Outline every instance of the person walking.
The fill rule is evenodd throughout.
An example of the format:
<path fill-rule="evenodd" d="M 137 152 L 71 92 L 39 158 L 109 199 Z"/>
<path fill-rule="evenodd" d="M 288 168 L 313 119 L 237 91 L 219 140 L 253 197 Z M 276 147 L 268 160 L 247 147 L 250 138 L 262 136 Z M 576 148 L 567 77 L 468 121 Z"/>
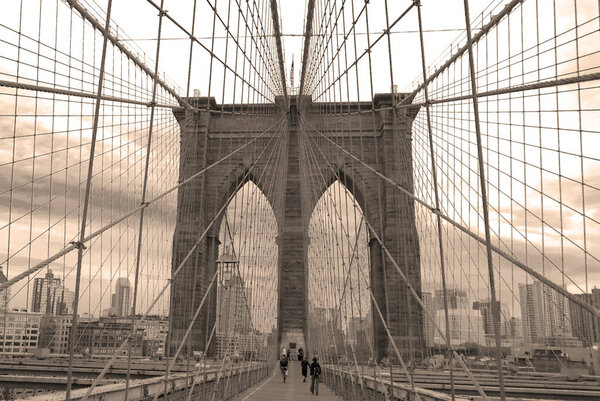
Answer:
<path fill-rule="evenodd" d="M 313 357 L 312 361 L 313 361 L 310 367 L 311 381 L 311 385 L 310 390 L 312 394 L 318 395 L 319 376 L 321 375 L 321 368 L 319 363 L 317 357 Z"/>
<path fill-rule="evenodd" d="M 307 358 L 303 358 L 301 362 L 302 375 L 303 377 L 303 382 L 306 382 L 307 373 L 309 365 Z"/>

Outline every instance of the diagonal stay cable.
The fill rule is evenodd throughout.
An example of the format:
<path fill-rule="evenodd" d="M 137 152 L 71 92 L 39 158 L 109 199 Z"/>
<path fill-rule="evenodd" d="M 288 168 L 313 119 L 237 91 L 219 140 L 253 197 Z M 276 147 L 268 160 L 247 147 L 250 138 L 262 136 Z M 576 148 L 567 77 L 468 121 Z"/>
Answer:
<path fill-rule="evenodd" d="M 94 232 L 81 239 L 80 243 L 84 244 L 111 228 L 124 221 L 176 190 L 202 175 L 212 168 L 228 159 L 248 146 L 264 136 L 284 120 L 283 116 L 268 128 L 248 142 L 206 167 L 184 180 L 160 194 L 128 212 L 117 219 Z M 71 244 L 55 254 L 5 282 L 0 285 L 0 291 L 11 286 L 31 274 L 39 270 L 74 250 L 78 248 L 78 244 L 72 242 Z"/>
<path fill-rule="evenodd" d="M 143 323 L 156 304 L 176 277 L 182 270 L 186 262 L 187 262 L 201 242 L 206 236 L 216 221 L 226 208 L 231 200 L 235 196 L 236 192 L 235 190 L 228 198 L 221 207 L 193 245 L 172 274 L 171 277 L 151 303 L 142 317 L 142 318 L 135 322 L 136 328 L 142 323 Z M 126 338 L 115 352 L 111 358 L 89 388 L 82 400 L 85 401 L 104 376 L 108 371 L 130 338 Z M 281 134 L 271 138 L 260 154 L 256 159 L 246 174 L 246 177 L 268 148 L 270 143 L 276 138 L 281 138 Z M 243 181 L 242 179 L 238 184 L 236 189 L 239 189 L 239 187 Z"/>
<path fill-rule="evenodd" d="M 313 126 L 302 116 L 301 117 L 305 123 L 315 132 L 321 136 L 351 158 L 358 162 L 386 182 L 390 184 L 407 196 L 411 198 L 416 202 L 428 209 L 434 214 L 438 215 L 447 222 L 472 238 L 481 244 L 486 246 L 486 240 L 467 228 L 457 222 L 442 212 L 418 197 L 398 183 L 385 175 L 378 170 L 336 143 Z M 579 306 L 590 312 L 596 317 L 600 318 L 600 310 L 598 310 L 585 301 L 575 296 L 562 287 L 531 268 L 512 255 L 504 251 L 495 245 L 491 244 L 490 249 L 508 261 L 553 289 Z"/>
<path fill-rule="evenodd" d="M 409 369 L 396 345 L 390 330 L 388 323 L 384 317 L 378 304 L 373 294 L 371 294 L 382 324 L 399 361 L 408 379 L 413 382 Z M 321 149 L 316 142 L 314 138 L 310 138 L 314 144 L 314 146 L 308 146 L 311 151 L 312 156 L 315 165 L 318 165 L 317 157 L 312 147 L 314 147 L 318 150 L 320 155 L 334 175 L 334 176 L 339 182 L 343 182 L 341 178 L 323 153 Z M 330 216 L 330 218 L 336 218 L 341 220 L 341 217 L 335 203 L 335 199 L 332 199 L 333 207 L 336 216 Z M 341 230 L 349 241 L 349 237 L 347 231 L 342 224 Z M 320 177 L 323 183 L 326 182 L 322 172 L 318 171 Z M 366 222 L 366 218 L 363 216 L 362 220 Z M 331 195 L 328 191 L 327 193 L 331 198 Z M 340 297 L 340 307 L 342 301 Z M 414 387 L 413 392 L 414 394 Z"/>
<path fill-rule="evenodd" d="M 214 282 L 218 272 L 218 269 L 212 278 L 209 286 L 206 290 L 205 294 L 196 310 L 194 315 L 190 322 L 186 331 L 175 353 L 172 357 L 172 360 L 168 367 L 168 371 L 165 377 L 168 377 L 168 374 L 175 365 L 177 358 L 183 347 L 198 317 L 210 290 Z M 236 188 L 229 197 L 217 214 L 211 223 L 212 224 L 221 214 L 227 207 L 237 192 L 245 183 L 256 165 L 275 137 L 273 137 L 266 145 L 240 181 L 237 185 Z M 274 146 L 270 153 L 266 163 L 269 163 L 278 146 L 281 144 L 283 135 L 278 135 L 278 145 Z M 265 170 L 261 171 L 261 178 Z M 158 393 L 154 399 L 155 401 Z"/>
<path fill-rule="evenodd" d="M 407 286 L 410 292 L 440 335 L 442 339 L 452 351 L 464 370 L 470 378 L 479 393 L 485 400 L 489 401 L 487 396 L 470 370 L 456 352 L 449 339 L 445 336 L 431 312 L 427 309 L 412 285 L 402 270 L 393 256 L 389 251 L 383 241 L 367 218 L 363 215 L 365 223 L 374 237 L 380 245 L 398 273 Z M 369 288 L 370 295 L 379 315 L 387 334 L 396 353 L 403 365 L 408 377 L 410 375 L 403 362 L 394 340 L 379 307 L 371 288 Z M 315 140 L 312 139 L 327 165 L 339 181 L 340 179 L 339 175 L 321 151 Z M 359 268 L 359 271 L 364 277 L 364 273 Z M 348 190 L 344 187 L 346 191 Z"/>
<path fill-rule="evenodd" d="M 93 27 L 97 30 L 122 52 L 136 65 L 150 77 L 154 80 L 165 90 L 187 108 L 192 108 L 186 100 L 177 94 L 175 90 L 170 87 L 157 75 L 147 66 L 141 61 L 126 47 L 108 30 L 108 28 L 105 29 L 99 21 L 84 7 L 76 0 L 64 0 L 85 19 L 90 22 Z"/>
<path fill-rule="evenodd" d="M 218 61 L 221 65 L 232 73 L 243 82 L 247 84 L 251 88 L 259 93 L 261 97 L 268 101 L 272 101 L 265 94 L 257 90 L 254 85 L 249 82 L 235 70 L 210 49 L 203 43 L 195 37 L 173 17 L 166 11 L 163 10 L 164 16 L 183 32 L 192 40 L 205 50 L 211 57 Z M 158 10 L 160 6 L 151 0 L 147 0 L 147 2 Z"/>
<path fill-rule="evenodd" d="M 74 339 L 78 324 L 78 309 L 84 247 L 85 232 L 87 224 L 93 173 L 95 152 L 96 146 L 101 103 L 101 97 L 103 89 L 106 60 L 107 52 L 108 38 L 104 35 L 102 50 L 101 63 L 97 87 L 97 97 L 95 101 L 91 142 L 90 146 L 87 176 L 79 236 L 79 241 L 73 241 L 72 245 L 78 250 L 77 255 L 77 265 L 75 289 L 72 316 L 72 323 L 70 329 L 69 353 L 66 392 L 66 401 L 70 400 L 71 389 L 73 379 Z M 108 31 L 110 25 L 112 5 L 112 0 L 108 0 L 107 11 L 105 26 L 105 30 Z"/>

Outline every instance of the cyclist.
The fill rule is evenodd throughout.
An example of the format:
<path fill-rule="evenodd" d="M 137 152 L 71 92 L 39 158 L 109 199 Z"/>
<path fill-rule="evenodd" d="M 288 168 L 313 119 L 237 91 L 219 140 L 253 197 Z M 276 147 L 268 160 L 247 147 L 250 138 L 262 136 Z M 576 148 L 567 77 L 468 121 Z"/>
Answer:
<path fill-rule="evenodd" d="M 284 353 L 281 358 L 280 361 L 280 369 L 282 373 L 283 382 L 285 383 L 287 375 L 288 369 L 288 360 L 286 354 Z"/>

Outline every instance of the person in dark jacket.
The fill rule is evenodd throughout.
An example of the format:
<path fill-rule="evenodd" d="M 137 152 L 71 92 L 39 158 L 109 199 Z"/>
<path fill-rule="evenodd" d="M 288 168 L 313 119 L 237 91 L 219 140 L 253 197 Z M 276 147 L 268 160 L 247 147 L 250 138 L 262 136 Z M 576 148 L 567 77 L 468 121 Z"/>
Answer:
<path fill-rule="evenodd" d="M 313 357 L 313 361 L 310 366 L 311 381 L 311 385 L 310 390 L 312 394 L 318 395 L 319 376 L 321 375 L 321 368 L 318 362 L 318 361 L 317 357 Z"/>
<path fill-rule="evenodd" d="M 307 359 L 305 357 L 301 362 L 302 375 L 303 377 L 303 382 L 306 382 L 307 373 L 309 365 L 309 363 Z"/>
<path fill-rule="evenodd" d="M 304 359 L 304 353 L 303 348 L 300 347 L 298 350 L 298 360 L 301 361 Z"/>
<path fill-rule="evenodd" d="M 288 371 L 288 360 L 285 354 L 284 352 L 280 360 L 280 369 L 282 374 L 283 382 L 285 383 Z"/>

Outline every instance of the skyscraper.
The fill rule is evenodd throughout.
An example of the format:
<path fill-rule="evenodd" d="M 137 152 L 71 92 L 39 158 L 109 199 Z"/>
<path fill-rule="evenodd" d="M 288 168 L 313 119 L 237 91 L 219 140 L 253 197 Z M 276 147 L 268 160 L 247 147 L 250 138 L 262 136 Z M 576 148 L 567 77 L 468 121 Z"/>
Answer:
<path fill-rule="evenodd" d="M 452 345 L 459 345 L 467 343 L 473 343 L 484 344 L 485 338 L 483 327 L 483 322 L 480 314 L 472 310 L 468 299 L 466 291 L 456 288 L 447 288 L 447 294 L 448 318 L 450 339 L 448 339 Z M 437 312 L 435 315 L 437 326 L 440 327 L 445 336 L 446 320 L 444 302 L 444 294 L 443 290 L 439 289 L 434 292 L 435 295 L 433 301 L 434 307 Z M 437 344 L 446 344 L 439 332 L 435 331 L 434 336 L 434 342 Z"/>
<path fill-rule="evenodd" d="M 587 310 L 572 301 L 569 301 L 569 306 L 571 318 L 571 326 L 573 335 L 581 340 L 584 346 L 591 346 L 595 343 L 600 342 L 600 319 L 594 316 Z M 592 289 L 592 293 L 574 294 L 574 296 L 594 307 L 600 310 L 600 289 Z"/>
<path fill-rule="evenodd" d="M 74 294 L 63 286 L 60 278 L 54 276 L 53 272 L 49 269 L 44 278 L 35 278 L 32 296 L 32 312 L 40 312 L 49 315 L 57 315 L 67 313 L 71 310 Z"/>
<path fill-rule="evenodd" d="M 486 345 L 491 346 L 495 345 L 495 330 L 492 306 L 492 302 L 489 298 L 484 300 L 480 300 L 473 303 L 473 309 L 478 310 L 481 316 L 483 325 L 483 329 L 485 337 Z M 509 315 L 507 314 L 508 308 L 506 304 L 496 301 L 496 305 L 500 305 L 500 323 L 499 327 L 502 344 L 506 346 L 510 346 L 512 342 L 509 342 L 515 338 L 510 334 L 514 331 L 511 328 L 511 321 Z"/>
<path fill-rule="evenodd" d="M 127 277 L 121 277 L 117 279 L 115 289 L 115 293 L 111 297 L 111 315 L 119 317 L 128 316 L 130 312 L 131 308 L 131 285 Z"/>
<path fill-rule="evenodd" d="M 525 341 L 533 343 L 538 342 L 546 343 L 548 339 L 561 338 L 572 338 L 570 310 L 568 302 L 561 294 L 538 281 L 534 281 L 530 284 L 520 283 L 519 288 L 520 303 L 523 329 L 523 337 Z"/>
<path fill-rule="evenodd" d="M 427 346 L 430 347 L 434 345 L 434 340 L 436 332 L 434 323 L 429 317 L 424 317 L 424 325 L 423 323 L 425 341 Z M 435 318 L 437 313 L 435 307 L 433 295 L 431 292 L 427 292 L 423 291 L 421 295 L 423 303 L 427 311 Z"/>

